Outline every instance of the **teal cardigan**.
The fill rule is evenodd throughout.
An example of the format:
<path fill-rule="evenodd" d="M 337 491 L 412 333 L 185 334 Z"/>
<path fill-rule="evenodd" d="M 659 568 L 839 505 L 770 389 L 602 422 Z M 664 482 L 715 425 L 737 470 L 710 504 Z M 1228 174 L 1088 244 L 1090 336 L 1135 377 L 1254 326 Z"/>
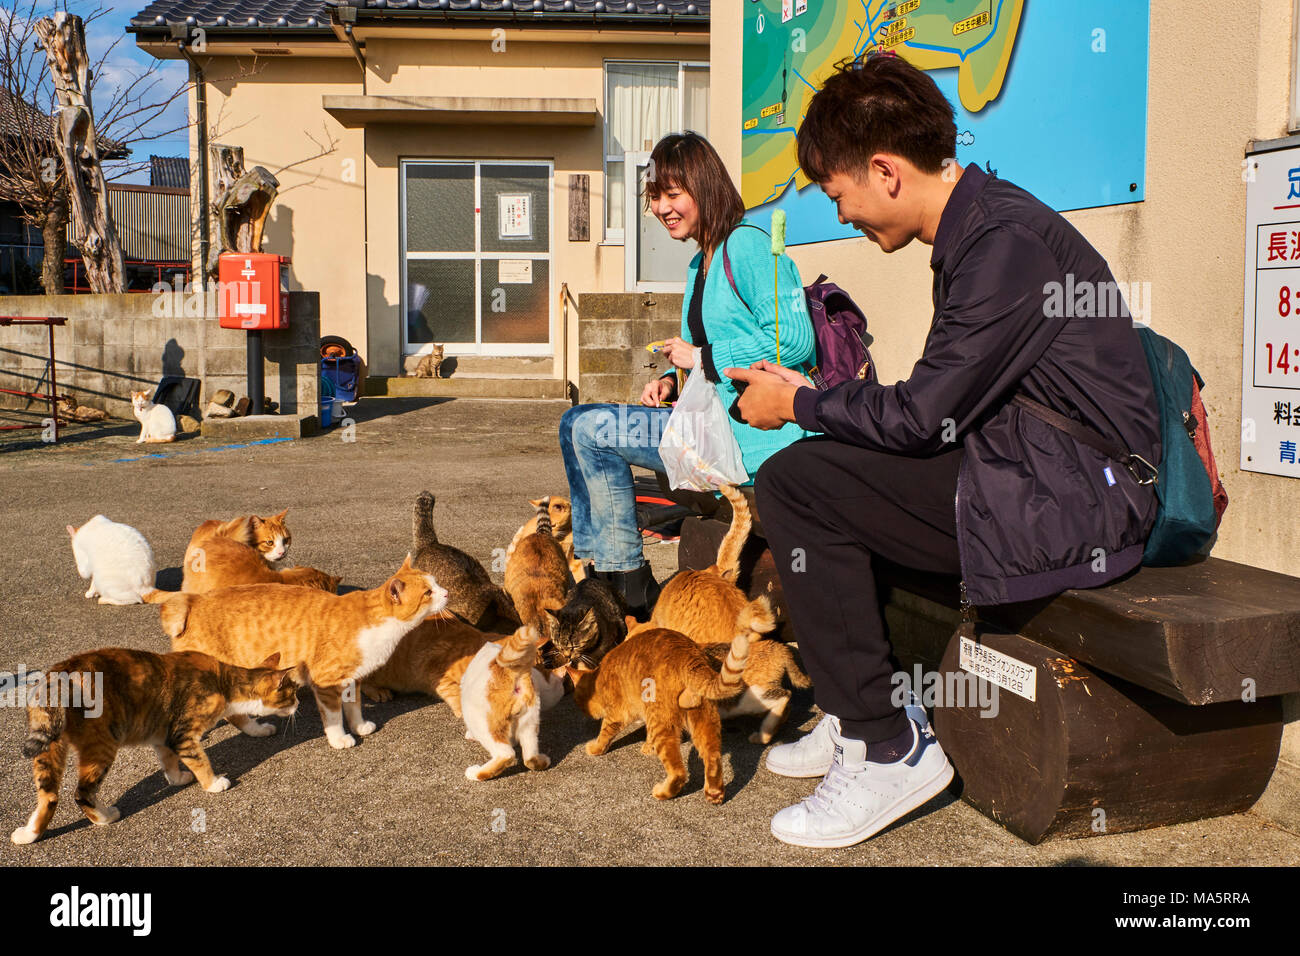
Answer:
<path fill-rule="evenodd" d="M 731 234 L 726 248 L 736 286 L 749 308 L 738 298 L 727 279 L 721 245 L 715 252 L 705 279 L 701 314 L 714 365 L 721 380 L 714 386 L 725 409 L 738 397 L 733 382 L 722 373 L 728 367 L 746 368 L 760 359 L 776 361 L 777 296 L 779 300 L 781 364 L 804 372 L 815 362 L 815 339 L 797 266 L 786 254 L 778 257 L 776 290 L 773 283 L 774 265 L 769 235 L 757 228 L 737 227 Z M 776 430 L 764 431 L 731 420 L 732 426 L 750 482 L 766 458 L 797 440 L 811 434 L 792 422 Z M 702 251 L 691 260 L 682 307 L 681 338 L 691 342 L 688 314 L 697 274 L 704 260 Z"/>

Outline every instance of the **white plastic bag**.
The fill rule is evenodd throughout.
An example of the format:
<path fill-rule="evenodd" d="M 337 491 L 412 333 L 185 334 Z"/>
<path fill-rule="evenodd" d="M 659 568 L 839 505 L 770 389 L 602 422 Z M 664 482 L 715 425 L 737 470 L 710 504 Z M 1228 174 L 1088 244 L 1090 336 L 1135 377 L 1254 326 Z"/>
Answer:
<path fill-rule="evenodd" d="M 742 484 L 748 481 L 740 450 L 731 428 L 731 421 L 713 385 L 708 381 L 698 362 L 690 374 L 664 429 L 658 448 L 672 489 L 715 492 L 718 484 Z"/>

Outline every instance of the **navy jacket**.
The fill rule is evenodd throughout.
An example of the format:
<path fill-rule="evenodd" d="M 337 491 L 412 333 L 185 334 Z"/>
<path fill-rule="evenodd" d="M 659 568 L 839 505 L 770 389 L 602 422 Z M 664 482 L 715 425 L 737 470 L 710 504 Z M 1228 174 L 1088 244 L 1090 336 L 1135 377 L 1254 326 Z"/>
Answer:
<path fill-rule="evenodd" d="M 797 423 L 846 443 L 921 458 L 949 447 L 947 440 L 962 441 L 964 452 L 954 503 L 961 565 L 969 599 L 979 606 L 1021 601 L 1106 583 L 1137 567 L 1156 512 L 1156 494 L 1120 465 L 1008 402 L 1017 391 L 1089 426 L 1157 465 L 1160 459 L 1159 415 L 1145 358 L 1130 315 L 1104 259 L 1063 217 L 1018 187 L 967 165 L 941 216 L 932 252 L 934 319 L 922 355 L 907 380 L 891 385 L 850 381 L 823 393 L 806 387 L 795 394 Z"/>

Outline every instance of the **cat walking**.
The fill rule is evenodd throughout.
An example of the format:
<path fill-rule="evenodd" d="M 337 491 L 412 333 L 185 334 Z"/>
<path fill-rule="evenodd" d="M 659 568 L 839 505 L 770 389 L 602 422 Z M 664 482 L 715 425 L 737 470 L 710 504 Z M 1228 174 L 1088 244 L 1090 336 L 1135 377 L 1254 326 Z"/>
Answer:
<path fill-rule="evenodd" d="M 440 542 L 434 527 L 433 512 L 436 501 L 433 492 L 425 491 L 418 496 L 413 509 L 413 524 L 412 563 L 415 568 L 435 576 L 448 593 L 448 609 L 476 628 L 487 630 L 499 624 L 514 629 L 520 621 L 509 595 L 493 582 L 483 565 L 466 552 Z"/>
<path fill-rule="evenodd" d="M 77 804 L 93 824 L 109 825 L 121 817 L 118 808 L 99 800 L 99 789 L 121 747 L 146 745 L 154 748 L 168 783 L 178 787 L 196 779 L 207 792 L 218 793 L 230 788 L 229 779 L 215 774 L 200 741 L 202 736 L 225 716 L 290 716 L 297 710 L 297 688 L 291 669 L 278 669 L 278 655 L 272 655 L 252 669 L 225 664 L 205 654 L 193 652 L 163 654 L 119 648 L 106 648 L 79 654 L 50 667 L 35 686 L 27 686 L 27 735 L 21 753 L 32 759 L 38 804 L 25 825 L 14 830 L 10 839 L 18 845 L 34 843 L 46 831 L 57 806 L 59 791 L 70 749 L 78 753 Z"/>
<path fill-rule="evenodd" d="M 202 595 L 174 594 L 161 607 L 161 621 L 164 632 L 171 637 L 173 650 L 197 650 L 245 667 L 277 651 L 288 667 L 303 667 L 316 699 L 328 743 L 336 749 L 355 747 L 356 739 L 345 731 L 343 717 L 358 735 L 367 736 L 377 729 L 373 722 L 364 720 L 357 683 L 384 665 L 403 638 L 431 614 L 443 610 L 448 596 L 432 577 L 412 568 L 409 555 L 399 571 L 377 588 L 340 595 L 305 587 L 269 584 L 242 585 Z M 261 737 L 269 729 L 248 717 L 234 716 L 232 721 L 242 732 Z"/>

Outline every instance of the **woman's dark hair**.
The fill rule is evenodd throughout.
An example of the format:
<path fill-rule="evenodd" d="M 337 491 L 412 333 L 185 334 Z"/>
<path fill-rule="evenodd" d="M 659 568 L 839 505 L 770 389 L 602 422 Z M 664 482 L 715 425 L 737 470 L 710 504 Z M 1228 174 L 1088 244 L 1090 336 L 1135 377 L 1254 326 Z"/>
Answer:
<path fill-rule="evenodd" d="M 680 134 L 669 134 L 658 142 L 652 152 L 644 190 L 645 208 L 658 197 L 661 190 L 672 187 L 680 188 L 692 197 L 699 211 L 699 224 L 695 239 L 706 255 L 717 248 L 744 216 L 745 208 L 742 199 L 718 154 L 705 138 L 690 131 Z"/>
<path fill-rule="evenodd" d="M 887 54 L 839 62 L 830 78 L 814 96 L 797 134 L 797 159 L 802 170 L 813 182 L 824 183 L 838 172 L 860 178 L 868 171 L 871 157 L 880 152 L 902 156 L 924 173 L 941 172 L 945 161 L 955 159 L 956 133 L 953 108 L 929 76 L 897 55 Z"/>

